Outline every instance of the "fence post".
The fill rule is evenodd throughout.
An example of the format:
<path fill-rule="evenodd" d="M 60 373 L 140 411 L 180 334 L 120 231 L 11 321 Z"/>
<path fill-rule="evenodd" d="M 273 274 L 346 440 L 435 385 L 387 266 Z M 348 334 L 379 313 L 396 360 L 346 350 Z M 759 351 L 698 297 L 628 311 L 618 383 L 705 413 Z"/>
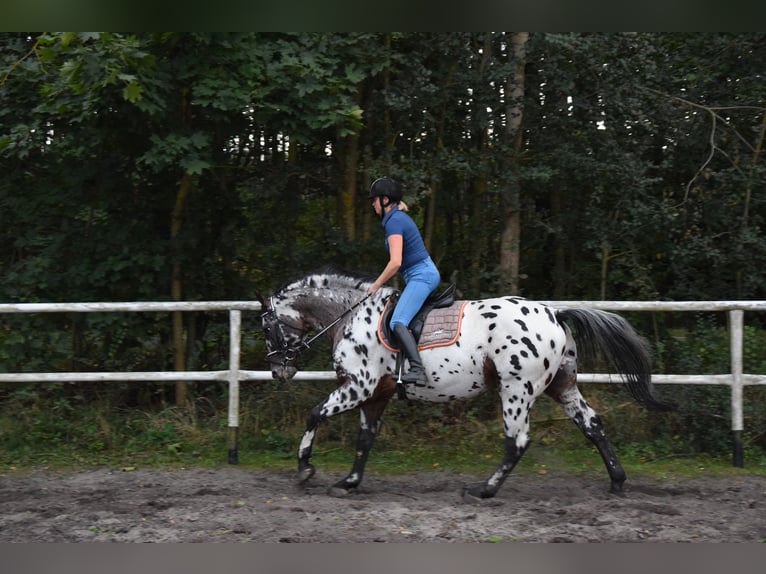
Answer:
<path fill-rule="evenodd" d="M 730 326 L 730 346 L 732 379 L 731 390 L 732 429 L 734 442 L 733 449 L 733 467 L 744 467 L 744 458 L 742 437 L 744 425 L 743 420 L 743 321 L 744 310 L 729 310 Z"/>
<path fill-rule="evenodd" d="M 241 310 L 230 310 L 230 346 L 228 382 L 229 386 L 228 399 L 228 464 L 238 464 L 239 406 L 240 345 L 241 337 Z"/>

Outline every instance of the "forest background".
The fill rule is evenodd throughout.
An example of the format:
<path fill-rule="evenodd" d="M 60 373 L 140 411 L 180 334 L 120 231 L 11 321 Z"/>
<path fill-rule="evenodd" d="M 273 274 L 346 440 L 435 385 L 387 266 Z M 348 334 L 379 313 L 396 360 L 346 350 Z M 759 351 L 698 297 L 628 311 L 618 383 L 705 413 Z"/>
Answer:
<path fill-rule="evenodd" d="M 446 282 L 455 282 L 464 299 L 512 293 L 543 300 L 709 300 L 766 299 L 766 165 L 762 151 L 766 129 L 766 33 L 32 33 L 0 33 L 0 302 L 249 300 L 325 263 L 376 275 L 386 261 L 381 229 L 366 197 L 370 182 L 383 174 L 401 178 L 409 207 Z M 9 464 L 67 448 L 86 458 L 158 446 L 174 455 L 199 451 L 201 442 L 219 439 L 226 422 L 225 384 L 5 384 L 0 384 L 0 443 Z M 225 369 L 228 349 L 227 318 L 216 313 L 0 315 L 0 372 Z M 727 452 L 730 440 L 728 387 L 679 387 L 659 389 L 682 404 L 680 413 L 658 416 L 638 412 L 617 386 L 588 385 L 585 390 L 619 447 L 639 449 L 642 457 Z M 725 314 L 627 313 L 626 317 L 652 342 L 657 372 L 705 374 L 729 371 Z M 306 413 L 328 390 L 322 385 L 272 382 L 243 388 L 242 430 L 251 450 L 277 450 L 290 457 Z M 388 429 L 394 439 L 416 424 L 423 439 L 479 431 L 496 440 L 498 412 L 493 397 L 479 403 L 397 409 Z M 746 388 L 746 447 L 761 458 L 766 447 L 766 394 L 761 387 Z M 764 318 L 750 313 L 746 321 L 745 372 L 766 373 Z M 266 369 L 257 314 L 245 316 L 244 367 Z M 555 445 L 574 429 L 560 427 L 555 409 L 537 406 L 536 441 Z M 346 443 L 355 421 L 326 430 L 325 440 Z M 331 369 L 326 349 L 312 353 L 303 368 Z"/>

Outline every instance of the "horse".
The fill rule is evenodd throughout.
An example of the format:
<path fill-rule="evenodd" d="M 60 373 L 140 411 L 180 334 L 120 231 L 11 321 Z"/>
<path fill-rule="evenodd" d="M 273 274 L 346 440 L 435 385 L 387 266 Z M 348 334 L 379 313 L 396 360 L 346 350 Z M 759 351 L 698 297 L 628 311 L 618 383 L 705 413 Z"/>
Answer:
<path fill-rule="evenodd" d="M 297 455 L 299 484 L 305 484 L 316 472 L 310 458 L 317 427 L 331 417 L 359 407 L 360 419 L 355 455 L 349 474 L 329 488 L 328 494 L 341 497 L 355 491 L 362 482 L 368 457 L 382 424 L 384 409 L 393 398 L 440 403 L 474 398 L 493 388 L 500 396 L 505 441 L 502 462 L 482 484 L 463 487 L 463 500 L 475 502 L 495 496 L 526 450 L 529 442 L 529 412 L 542 392 L 552 398 L 598 450 L 610 478 L 610 493 L 622 496 L 626 474 L 605 433 L 602 421 L 577 388 L 578 345 L 584 357 L 606 359 L 610 369 L 619 372 L 636 402 L 651 411 L 673 411 L 675 405 L 655 397 L 651 380 L 651 360 L 648 344 L 625 319 L 613 313 L 584 307 L 558 308 L 514 295 L 462 302 L 459 331 L 453 343 L 420 351 L 429 380 L 423 387 L 397 383 L 397 353 L 382 343 L 377 324 L 394 289 L 385 286 L 371 297 L 366 294 L 372 279 L 345 271 L 321 269 L 289 283 L 268 298 L 261 297 L 263 308 L 261 323 L 273 378 L 286 381 L 297 373 L 296 359 L 321 335 L 332 340 L 332 360 L 340 385 L 309 411 Z"/>

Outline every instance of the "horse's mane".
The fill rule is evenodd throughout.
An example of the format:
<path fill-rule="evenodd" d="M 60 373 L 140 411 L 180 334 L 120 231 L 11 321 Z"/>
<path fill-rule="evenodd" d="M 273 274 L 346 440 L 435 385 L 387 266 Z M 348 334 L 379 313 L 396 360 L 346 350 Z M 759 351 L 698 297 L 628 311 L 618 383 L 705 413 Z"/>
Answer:
<path fill-rule="evenodd" d="M 369 274 L 355 271 L 348 270 L 333 264 L 328 264 L 308 273 L 306 273 L 284 284 L 279 290 L 281 292 L 292 288 L 315 287 L 322 287 L 344 289 L 361 289 L 363 285 L 374 282 L 375 277 Z"/>

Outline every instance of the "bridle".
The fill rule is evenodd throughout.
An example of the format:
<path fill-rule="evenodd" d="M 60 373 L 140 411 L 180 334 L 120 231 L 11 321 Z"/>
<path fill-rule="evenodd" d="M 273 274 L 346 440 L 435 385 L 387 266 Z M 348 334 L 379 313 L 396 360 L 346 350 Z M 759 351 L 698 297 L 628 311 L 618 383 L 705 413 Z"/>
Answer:
<path fill-rule="evenodd" d="M 277 348 L 267 353 L 266 360 L 270 363 L 284 367 L 295 360 L 300 353 L 306 350 L 310 350 L 311 346 L 314 342 L 346 317 L 350 313 L 371 296 L 367 295 L 345 311 L 328 325 L 309 338 L 302 338 L 295 347 L 288 344 L 283 328 L 285 326 L 289 326 L 281 319 L 276 311 L 275 298 L 270 296 L 270 308 L 262 314 L 262 319 L 269 319 L 275 326 L 277 330 Z"/>

